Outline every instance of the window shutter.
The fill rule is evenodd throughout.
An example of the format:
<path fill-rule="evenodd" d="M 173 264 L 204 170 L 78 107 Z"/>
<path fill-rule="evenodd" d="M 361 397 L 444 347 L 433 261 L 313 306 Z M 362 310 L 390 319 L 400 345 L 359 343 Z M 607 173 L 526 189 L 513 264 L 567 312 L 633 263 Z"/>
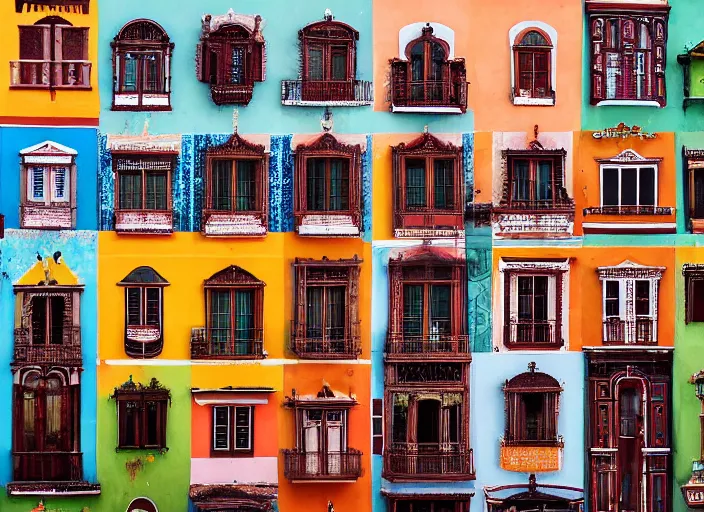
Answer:
<path fill-rule="evenodd" d="M 88 34 L 88 28 L 64 27 L 60 27 L 61 39 L 61 50 L 62 60 L 67 61 L 75 61 L 88 60 L 87 44 Z M 60 29 L 57 26 L 57 31 Z"/>
<path fill-rule="evenodd" d="M 20 60 L 49 60 L 49 56 L 47 53 L 46 43 L 48 39 L 47 35 L 48 27 L 41 25 L 34 25 L 30 26 L 20 26 L 19 31 L 20 49 L 19 56 Z"/>
<path fill-rule="evenodd" d="M 45 167 L 29 167 L 30 181 L 30 188 L 28 191 L 28 199 L 31 201 L 42 201 L 45 199 L 44 188 Z"/>
<path fill-rule="evenodd" d="M 591 47 L 592 51 L 591 60 L 591 75 L 592 85 L 591 89 L 592 103 L 605 99 L 605 85 L 604 69 L 607 64 L 605 60 L 606 54 L 596 49 L 603 47 L 604 42 L 605 24 L 605 20 L 601 18 L 593 18 L 591 25 Z"/>
<path fill-rule="evenodd" d="M 53 168 L 53 184 L 52 199 L 56 201 L 66 201 L 66 188 L 68 177 L 67 168 L 63 167 Z"/>
<path fill-rule="evenodd" d="M 372 399 L 372 453 L 375 455 L 383 455 L 383 403 L 382 399 Z"/>
<path fill-rule="evenodd" d="M 135 326 L 142 325 L 141 304 L 142 288 L 126 288 L 126 307 L 127 325 Z"/>
<path fill-rule="evenodd" d="M 557 308 L 561 307 L 561 304 L 557 304 L 557 280 L 556 276 L 552 275 L 548 277 L 548 321 L 551 322 L 555 321 L 557 316 Z M 555 334 L 557 335 L 561 334 L 556 332 Z"/>
<path fill-rule="evenodd" d="M 515 321 L 518 317 L 518 274 L 512 273 L 508 274 L 509 282 L 509 296 L 510 304 L 509 317 L 510 321 Z"/>
<path fill-rule="evenodd" d="M 255 43 L 252 48 L 252 76 L 254 81 L 264 81 L 265 70 L 264 66 L 265 64 L 264 51 L 265 53 L 265 43 Z"/>

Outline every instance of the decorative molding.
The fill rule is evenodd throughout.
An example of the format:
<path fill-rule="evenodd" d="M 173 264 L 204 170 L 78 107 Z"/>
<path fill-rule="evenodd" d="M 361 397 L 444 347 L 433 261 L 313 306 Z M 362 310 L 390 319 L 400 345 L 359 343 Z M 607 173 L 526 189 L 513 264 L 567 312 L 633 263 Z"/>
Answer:
<path fill-rule="evenodd" d="M 660 280 L 667 267 L 661 266 L 648 266 L 635 263 L 629 260 L 625 260 L 616 266 L 601 266 L 596 269 L 600 280 L 609 279 L 653 279 Z"/>
<path fill-rule="evenodd" d="M 264 282 L 258 279 L 252 274 L 238 266 L 234 265 L 231 265 L 226 268 L 217 272 L 214 274 L 204 282 L 205 287 L 214 286 L 260 286 L 264 286 Z"/>
<path fill-rule="evenodd" d="M 655 164 L 660 163 L 663 159 L 662 157 L 654 158 L 645 158 L 635 151 L 631 149 L 627 149 L 613 157 L 608 158 L 594 159 L 599 163 L 630 163 L 634 162 L 639 163 L 651 163 Z"/>
<path fill-rule="evenodd" d="M 630 137 L 636 137 L 642 139 L 655 139 L 657 135 L 656 133 L 650 133 L 642 131 L 641 127 L 634 125 L 631 127 L 622 122 L 614 128 L 607 128 L 603 130 L 595 132 L 592 135 L 594 139 L 602 139 L 619 138 L 624 139 Z"/>

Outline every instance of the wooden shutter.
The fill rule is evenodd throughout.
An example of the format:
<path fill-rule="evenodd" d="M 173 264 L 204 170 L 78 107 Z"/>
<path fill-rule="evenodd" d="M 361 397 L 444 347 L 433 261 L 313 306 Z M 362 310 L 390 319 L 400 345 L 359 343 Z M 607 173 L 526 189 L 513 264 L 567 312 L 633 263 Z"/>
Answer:
<path fill-rule="evenodd" d="M 375 455 L 382 455 L 384 442 L 383 437 L 383 403 L 382 399 L 372 399 L 372 453 Z"/>
<path fill-rule="evenodd" d="M 254 43 L 252 47 L 251 62 L 252 76 L 252 80 L 261 82 L 264 78 L 264 42 L 260 43 Z"/>
<path fill-rule="evenodd" d="M 451 96 L 460 107 L 464 109 L 466 106 L 467 101 L 466 96 L 466 71 L 464 59 L 458 59 L 450 62 L 450 75 L 452 91 L 451 92 Z"/>
<path fill-rule="evenodd" d="M 593 104 L 604 99 L 605 99 L 605 78 L 604 69 L 606 65 L 605 56 L 600 49 L 604 45 L 605 30 L 606 30 L 604 18 L 593 18 L 591 21 L 591 34 L 590 32 L 591 42 L 590 46 L 591 52 L 591 98 Z"/>
<path fill-rule="evenodd" d="M 60 39 L 57 34 L 57 39 L 61 40 L 61 60 L 68 61 L 75 61 L 88 60 L 88 28 L 64 27 L 57 27 L 56 29 L 60 34 Z"/>
<path fill-rule="evenodd" d="M 49 33 L 50 27 L 45 25 L 33 25 L 29 26 L 19 26 L 20 51 L 19 56 L 20 60 L 50 60 L 50 47 L 49 49 L 50 40 Z"/>

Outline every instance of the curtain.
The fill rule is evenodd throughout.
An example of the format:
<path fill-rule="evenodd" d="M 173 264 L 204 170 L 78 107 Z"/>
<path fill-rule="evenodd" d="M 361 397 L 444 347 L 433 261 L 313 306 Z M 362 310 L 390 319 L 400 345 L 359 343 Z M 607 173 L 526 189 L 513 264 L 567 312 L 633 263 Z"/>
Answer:
<path fill-rule="evenodd" d="M 254 353 L 251 345 L 254 340 L 253 323 L 253 296 L 254 292 L 251 290 L 237 290 L 235 293 L 235 344 L 235 353 L 238 355 L 245 355 Z"/>
<path fill-rule="evenodd" d="M 306 183 L 307 199 L 307 211 L 325 211 L 325 175 L 326 159 L 322 158 L 311 158 L 307 160 L 307 179 Z"/>
<path fill-rule="evenodd" d="M 304 442 L 303 450 L 305 455 L 306 473 L 313 474 L 319 474 L 320 470 L 320 443 L 322 416 L 322 410 L 304 410 L 303 440 Z"/>
<path fill-rule="evenodd" d="M 342 468 L 341 459 L 343 448 L 342 440 L 343 438 L 343 424 L 342 419 L 343 415 L 342 411 L 326 411 L 326 430 L 327 444 L 326 448 L 327 462 L 327 470 L 328 474 L 339 474 Z"/>
<path fill-rule="evenodd" d="M 423 333 L 424 292 L 424 285 L 409 285 L 407 284 L 403 286 L 403 333 L 404 337 L 421 337 Z"/>
<path fill-rule="evenodd" d="M 415 207 L 426 207 L 426 187 L 425 160 L 420 160 L 408 159 L 406 162 L 406 206 L 410 208 Z"/>
<path fill-rule="evenodd" d="M 454 205 L 453 162 L 452 160 L 440 159 L 434 160 L 434 196 L 434 207 L 438 209 L 452 209 Z"/>
<path fill-rule="evenodd" d="M 212 345 L 211 350 L 216 354 L 226 355 L 229 351 L 229 345 L 231 333 L 231 319 L 230 290 L 213 290 L 210 292 L 211 304 L 211 335 Z"/>
<path fill-rule="evenodd" d="M 150 210 L 167 210 L 167 173 L 148 172 L 146 175 L 146 202 L 145 209 Z"/>
<path fill-rule="evenodd" d="M 342 159 L 332 159 L 330 162 L 330 195 L 329 210 L 334 211 L 349 209 L 349 161 Z"/>
<path fill-rule="evenodd" d="M 229 160 L 212 160 L 211 181 L 212 179 L 211 187 L 212 209 L 222 211 L 232 211 L 232 169 L 233 161 Z"/>
<path fill-rule="evenodd" d="M 142 178 L 141 173 L 137 174 L 119 173 L 119 209 L 142 209 Z"/>
<path fill-rule="evenodd" d="M 236 163 L 237 167 L 236 180 L 236 195 L 235 202 L 237 211 L 251 211 L 255 209 L 256 202 L 255 199 L 255 175 L 256 163 L 251 160 L 238 160 Z"/>

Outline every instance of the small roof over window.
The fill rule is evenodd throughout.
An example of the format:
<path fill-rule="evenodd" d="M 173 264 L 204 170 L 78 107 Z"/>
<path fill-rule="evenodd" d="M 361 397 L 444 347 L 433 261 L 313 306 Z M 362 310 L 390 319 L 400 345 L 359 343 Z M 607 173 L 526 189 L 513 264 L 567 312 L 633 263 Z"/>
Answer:
<path fill-rule="evenodd" d="M 77 277 L 64 261 L 60 251 L 56 251 L 52 256 L 44 257 L 37 253 L 37 260 L 31 268 L 15 283 L 15 287 L 35 287 L 39 286 L 82 287 L 79 282 Z"/>
<path fill-rule="evenodd" d="M 153 286 L 169 286 L 170 283 L 151 267 L 147 266 L 141 266 L 134 269 L 118 283 L 118 286 L 146 285 Z"/>
<path fill-rule="evenodd" d="M 225 287 L 229 287 L 237 285 L 254 286 L 263 286 L 266 284 L 254 276 L 254 275 L 238 266 L 234 265 L 230 265 L 230 266 L 215 273 L 208 279 L 204 283 L 206 287 L 216 287 L 220 286 Z"/>
<path fill-rule="evenodd" d="M 23 149 L 20 152 L 23 163 L 60 164 L 70 164 L 74 161 L 77 151 L 67 146 L 48 140 Z"/>
<path fill-rule="evenodd" d="M 348 395 L 338 391 L 332 390 L 328 384 L 324 382 L 320 391 L 315 395 L 303 395 L 297 394 L 295 389 L 292 390 L 291 396 L 285 398 L 285 405 L 289 407 L 318 408 L 332 406 L 339 408 L 345 408 L 354 406 L 358 404 L 355 394 L 351 393 Z"/>
<path fill-rule="evenodd" d="M 545 373 L 536 371 L 537 367 L 535 361 L 528 364 L 528 371 L 515 376 L 505 382 L 504 389 L 505 392 L 528 392 L 532 393 L 541 392 L 561 392 L 562 388 L 557 380 L 553 377 Z"/>

